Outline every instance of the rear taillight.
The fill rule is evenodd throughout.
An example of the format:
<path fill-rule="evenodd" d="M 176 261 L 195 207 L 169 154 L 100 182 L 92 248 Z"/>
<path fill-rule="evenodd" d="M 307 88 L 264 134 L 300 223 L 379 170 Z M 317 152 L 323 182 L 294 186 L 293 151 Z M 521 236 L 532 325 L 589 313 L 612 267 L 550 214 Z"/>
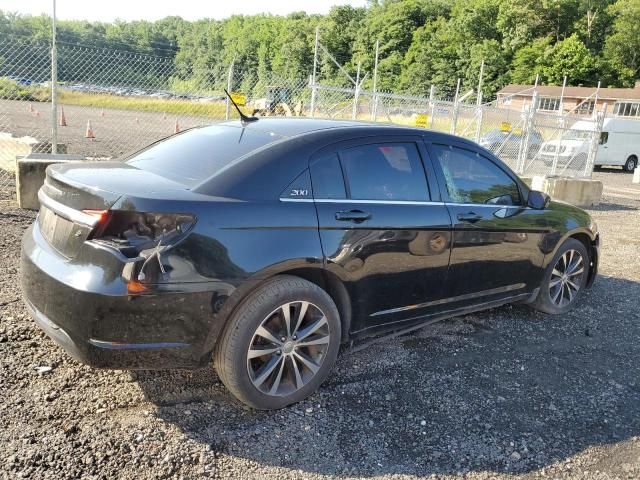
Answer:
<path fill-rule="evenodd" d="M 107 218 L 109 210 L 94 210 L 86 209 L 82 211 L 82 212 L 88 215 L 96 220 L 98 225 L 104 223 Z"/>
<path fill-rule="evenodd" d="M 138 212 L 116 210 L 85 212 L 100 218 L 92 233 L 90 239 L 118 250 L 128 257 L 145 256 L 160 248 L 165 249 L 176 244 L 186 236 L 195 224 L 195 216 L 187 214 Z"/>

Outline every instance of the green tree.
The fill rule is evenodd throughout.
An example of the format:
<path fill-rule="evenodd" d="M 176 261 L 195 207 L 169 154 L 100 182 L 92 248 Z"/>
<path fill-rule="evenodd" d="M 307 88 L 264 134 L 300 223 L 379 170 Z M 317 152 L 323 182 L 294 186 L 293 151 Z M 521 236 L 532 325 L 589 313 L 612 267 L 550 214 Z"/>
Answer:
<path fill-rule="evenodd" d="M 545 64 L 542 69 L 543 81 L 553 84 L 562 84 L 565 74 L 569 84 L 592 84 L 597 82 L 596 74 L 595 70 L 596 66 L 596 59 L 578 37 L 574 34 L 568 38 L 555 44 L 552 49 L 549 56 L 545 60 Z"/>
<path fill-rule="evenodd" d="M 479 81 L 480 67 L 484 60 L 482 91 L 484 101 L 488 100 L 494 97 L 495 93 L 501 88 L 508 83 L 509 78 L 508 67 L 508 59 L 499 42 L 494 39 L 490 39 L 472 46 L 470 50 L 469 61 L 463 77 L 466 81 L 465 85 L 469 88 L 475 88 Z"/>
<path fill-rule="evenodd" d="M 616 17 L 612 27 L 613 32 L 605 41 L 604 55 L 607 59 L 619 83 L 631 86 L 640 74 L 640 0 L 619 0 L 608 10 Z"/>
<path fill-rule="evenodd" d="M 552 39 L 549 37 L 543 37 L 534 40 L 531 44 L 520 48 L 514 55 L 510 68 L 511 81 L 517 84 L 530 84 L 534 83 L 536 76 L 542 73 L 542 68 L 549 63 L 547 59 L 551 52 L 552 46 Z"/>

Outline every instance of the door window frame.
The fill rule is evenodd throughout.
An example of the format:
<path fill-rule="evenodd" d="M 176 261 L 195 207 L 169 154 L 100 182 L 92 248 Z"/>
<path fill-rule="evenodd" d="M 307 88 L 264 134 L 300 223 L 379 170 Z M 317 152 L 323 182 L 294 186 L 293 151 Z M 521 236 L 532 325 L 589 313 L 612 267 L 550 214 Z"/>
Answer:
<path fill-rule="evenodd" d="M 480 156 L 492 164 L 500 170 L 510 179 L 516 184 L 520 198 L 520 204 L 509 205 L 512 207 L 518 207 L 525 208 L 527 203 L 526 200 L 528 193 L 528 189 L 524 188 L 522 181 L 504 165 L 500 161 L 496 161 L 478 149 L 475 149 L 471 146 L 456 142 L 452 142 L 446 143 L 434 141 L 435 142 L 429 142 L 426 146 L 432 160 L 431 162 L 436 171 L 436 177 L 439 184 L 442 198 L 445 203 L 452 206 L 459 205 L 471 205 L 497 207 L 506 207 L 502 205 L 479 203 L 459 203 L 452 200 L 449 196 L 445 176 L 437 158 L 437 154 L 434 150 L 434 147 L 455 148 Z"/>

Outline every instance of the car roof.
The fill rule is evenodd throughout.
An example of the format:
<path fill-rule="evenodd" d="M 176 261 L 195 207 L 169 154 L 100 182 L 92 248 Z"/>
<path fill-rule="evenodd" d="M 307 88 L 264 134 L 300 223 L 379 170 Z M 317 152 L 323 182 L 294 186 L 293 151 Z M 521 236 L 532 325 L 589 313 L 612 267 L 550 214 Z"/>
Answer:
<path fill-rule="evenodd" d="M 260 131 L 277 135 L 283 137 L 292 137 L 322 130 L 360 127 L 361 128 L 386 128 L 394 131 L 403 130 L 418 131 L 424 135 L 425 130 L 416 128 L 389 124 L 358 121 L 325 119 L 281 117 L 282 118 L 264 117 L 259 117 L 258 121 L 242 125 L 239 120 L 224 122 L 220 125 L 236 127 L 243 127 L 250 130 Z"/>

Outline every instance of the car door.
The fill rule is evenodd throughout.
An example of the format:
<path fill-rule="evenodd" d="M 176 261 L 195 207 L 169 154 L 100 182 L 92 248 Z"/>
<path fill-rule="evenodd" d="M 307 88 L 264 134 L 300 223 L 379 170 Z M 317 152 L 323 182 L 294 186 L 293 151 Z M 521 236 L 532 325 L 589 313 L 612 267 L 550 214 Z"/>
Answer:
<path fill-rule="evenodd" d="M 453 233 L 448 290 L 447 294 L 452 304 L 460 306 L 520 295 L 533 291 L 542 279 L 544 254 L 541 248 L 543 237 L 548 228 L 542 211 L 527 208 L 523 193 L 524 189 L 504 165 L 466 144 L 434 144 L 428 146 L 437 173 L 441 192 L 452 219 Z"/>
<path fill-rule="evenodd" d="M 432 302 L 441 298 L 444 293 L 450 250 L 451 223 L 447 209 L 440 200 L 438 185 L 432 168 L 428 163 L 426 172 L 421 159 L 427 155 L 419 137 L 376 138 L 350 141 L 329 147 L 311 159 L 310 166 L 315 204 L 318 213 L 319 231 L 327 269 L 339 277 L 349 289 L 353 309 L 352 332 L 364 331 L 385 325 L 406 322 L 422 317 L 432 311 Z"/>

